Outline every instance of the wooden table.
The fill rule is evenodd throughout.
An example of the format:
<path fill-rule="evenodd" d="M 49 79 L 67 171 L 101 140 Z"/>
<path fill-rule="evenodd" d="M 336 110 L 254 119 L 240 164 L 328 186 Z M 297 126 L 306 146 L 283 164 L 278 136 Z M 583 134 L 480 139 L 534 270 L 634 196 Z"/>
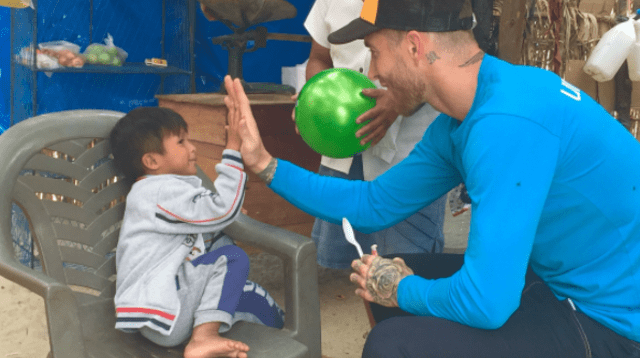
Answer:
<path fill-rule="evenodd" d="M 197 163 L 212 180 L 216 179 L 215 165 L 221 161 L 222 153 L 226 143 L 224 126 L 226 122 L 227 109 L 223 101 L 224 95 L 216 93 L 206 94 L 158 95 L 159 106 L 169 108 L 180 114 L 188 124 L 190 139 L 197 148 L 198 158 Z M 289 95 L 265 94 L 248 94 L 255 118 L 266 149 L 275 157 L 287 160 L 316 173 L 320 162 L 320 155 L 311 150 L 296 132 L 291 116 L 294 104 Z M 310 237 L 314 218 L 293 206 L 272 191 L 253 173 L 249 173 L 244 206 L 249 216 L 257 220 L 287 229 Z"/>

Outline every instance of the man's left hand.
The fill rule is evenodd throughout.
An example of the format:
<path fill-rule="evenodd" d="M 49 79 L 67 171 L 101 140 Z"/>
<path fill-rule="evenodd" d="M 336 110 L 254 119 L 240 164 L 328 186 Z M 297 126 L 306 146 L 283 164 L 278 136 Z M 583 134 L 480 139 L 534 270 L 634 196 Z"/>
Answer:
<path fill-rule="evenodd" d="M 398 307 L 397 294 L 397 289 L 400 281 L 405 277 L 414 274 L 412 270 L 408 267 L 402 258 L 387 259 L 376 255 L 364 255 L 361 260 L 353 260 L 352 267 L 356 272 L 351 274 L 350 280 L 360 286 L 355 292 L 364 299 L 388 307 Z"/>
<path fill-rule="evenodd" d="M 228 110 L 228 119 L 229 123 L 235 122 L 237 127 L 237 132 L 241 141 L 240 152 L 242 156 L 245 167 L 257 174 L 264 170 L 270 162 L 272 157 L 265 148 L 259 133 L 258 127 L 251 109 L 249 100 L 239 79 L 232 80 L 230 76 L 226 75 L 224 79 L 224 84 L 227 91 L 228 95 L 224 97 L 224 102 Z"/>
<path fill-rule="evenodd" d="M 376 98 L 376 106 L 359 116 L 356 120 L 357 124 L 372 120 L 355 133 L 357 137 L 365 136 L 361 139 L 360 144 L 364 145 L 370 141 L 373 147 L 384 137 L 387 131 L 397 118 L 398 114 L 395 108 L 395 100 L 393 96 L 388 90 L 382 89 L 365 89 L 361 92 L 368 97 Z"/>

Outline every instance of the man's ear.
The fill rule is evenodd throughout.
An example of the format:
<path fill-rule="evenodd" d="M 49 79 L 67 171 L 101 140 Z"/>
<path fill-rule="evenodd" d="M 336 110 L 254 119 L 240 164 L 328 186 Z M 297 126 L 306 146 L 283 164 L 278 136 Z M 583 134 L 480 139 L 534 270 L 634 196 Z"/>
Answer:
<path fill-rule="evenodd" d="M 410 56 L 416 60 L 423 56 L 424 52 L 424 44 L 420 35 L 417 31 L 410 31 L 406 34 L 407 42 L 409 47 L 408 48 L 410 52 Z"/>
<path fill-rule="evenodd" d="M 147 171 L 154 171 L 158 169 L 159 165 L 157 158 L 157 153 L 149 152 L 143 155 L 141 159 L 143 165 Z"/>

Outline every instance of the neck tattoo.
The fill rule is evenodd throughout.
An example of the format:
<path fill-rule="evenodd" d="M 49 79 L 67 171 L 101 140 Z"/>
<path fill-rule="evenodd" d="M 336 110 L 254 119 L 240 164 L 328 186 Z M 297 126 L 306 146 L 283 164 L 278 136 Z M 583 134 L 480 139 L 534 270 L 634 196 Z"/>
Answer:
<path fill-rule="evenodd" d="M 440 59 L 440 58 L 434 51 L 430 51 L 426 56 L 429 62 L 429 64 L 433 64 L 436 60 Z"/>
<path fill-rule="evenodd" d="M 471 58 L 461 65 L 459 65 L 460 68 L 469 66 L 474 64 L 480 61 L 482 58 L 484 54 L 485 53 L 481 50 L 473 56 Z"/>

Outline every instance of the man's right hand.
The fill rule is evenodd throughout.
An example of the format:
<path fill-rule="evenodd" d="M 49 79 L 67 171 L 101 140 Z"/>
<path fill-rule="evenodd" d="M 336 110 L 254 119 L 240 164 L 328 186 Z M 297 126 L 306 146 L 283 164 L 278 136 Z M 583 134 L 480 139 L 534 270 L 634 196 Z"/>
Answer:
<path fill-rule="evenodd" d="M 355 292 L 359 296 L 368 301 L 377 303 L 386 307 L 398 307 L 397 294 L 397 289 L 400 282 L 404 277 L 415 274 L 406 264 L 402 258 L 397 257 L 393 259 L 384 258 L 377 255 L 369 255 L 365 254 L 361 259 L 357 259 L 352 262 L 352 268 L 357 272 L 350 274 L 350 281 L 359 285 Z"/>
<path fill-rule="evenodd" d="M 240 150 L 245 166 L 255 173 L 259 173 L 265 169 L 273 157 L 266 150 L 261 139 L 257 124 L 253 115 L 248 98 L 239 79 L 232 80 L 228 74 L 223 81 L 228 94 L 224 99 L 225 104 L 229 111 L 229 117 L 235 118 L 239 124 L 239 134 L 242 140 Z"/>
<path fill-rule="evenodd" d="M 371 97 L 376 99 L 376 103 L 375 107 L 365 112 L 356 119 L 356 123 L 360 123 L 369 122 L 356 132 L 356 137 L 361 138 L 361 146 L 371 141 L 371 146 L 375 146 L 386 134 L 388 130 L 395 121 L 399 115 L 394 106 L 395 102 L 394 97 L 388 90 L 384 89 L 363 89 L 362 93 L 366 96 Z"/>

